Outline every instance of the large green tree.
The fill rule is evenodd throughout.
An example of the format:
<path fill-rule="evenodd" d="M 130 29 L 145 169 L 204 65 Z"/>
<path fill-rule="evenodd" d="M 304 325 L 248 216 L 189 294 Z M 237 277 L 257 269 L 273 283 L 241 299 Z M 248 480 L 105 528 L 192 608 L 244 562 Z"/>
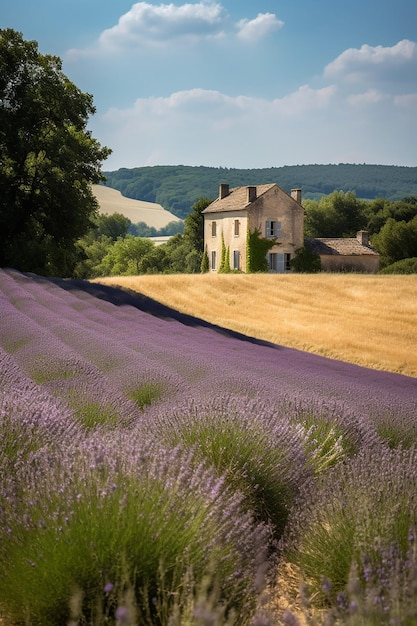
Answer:
<path fill-rule="evenodd" d="M 367 221 L 366 228 L 371 235 L 380 231 L 389 218 L 398 221 L 410 222 L 417 214 L 417 197 L 409 196 L 399 201 L 390 201 L 386 199 L 378 198 L 365 204 L 365 213 Z"/>
<path fill-rule="evenodd" d="M 97 239 L 104 235 L 108 237 L 113 241 L 115 241 L 120 237 L 125 237 L 128 233 L 131 226 L 132 225 L 130 219 L 119 213 L 114 213 L 110 215 L 103 214 L 98 215 L 95 221 L 95 235 Z"/>
<path fill-rule="evenodd" d="M 91 226 L 91 219 L 97 211 L 97 203 L 90 185 L 102 181 L 101 163 L 112 152 L 106 147 L 102 147 L 87 129 L 88 118 L 95 112 L 92 95 L 81 92 L 62 72 L 60 58 L 41 54 L 35 41 L 24 41 L 22 34 L 10 29 L 0 30 L 0 266 L 7 265 L 44 274 L 70 275 L 76 260 L 76 240 L 85 234 Z"/>
<path fill-rule="evenodd" d="M 204 218 L 202 212 L 211 202 L 209 198 L 202 197 L 194 203 L 191 211 L 184 221 L 184 233 L 173 236 L 169 240 L 163 247 L 167 258 L 167 264 L 164 271 L 168 273 L 200 273 L 204 247 Z"/>
<path fill-rule="evenodd" d="M 366 221 L 364 214 L 365 203 L 357 198 L 355 192 L 351 191 L 346 192 L 340 191 L 335 191 L 327 196 L 323 196 L 319 201 L 310 200 L 306 199 L 303 203 L 305 211 L 305 234 L 310 237 L 351 237 L 355 235 L 357 231 L 365 227 Z"/>
<path fill-rule="evenodd" d="M 120 237 L 114 244 L 110 246 L 104 258 L 102 259 L 98 274 L 101 275 L 136 275 L 147 272 L 148 263 L 146 263 L 144 269 L 141 264 L 146 255 L 154 251 L 155 245 L 150 239 L 137 237 L 129 234 L 125 237 Z"/>
<path fill-rule="evenodd" d="M 372 241 L 373 244 L 381 255 L 381 267 L 383 268 L 403 259 L 417 257 L 417 216 L 408 222 L 404 221 L 396 221 L 390 217 L 381 229 L 379 233 L 373 236 Z"/>
<path fill-rule="evenodd" d="M 204 222 L 203 211 L 211 204 L 212 200 L 208 198 L 202 197 L 194 203 L 191 211 L 186 218 L 184 222 L 184 237 L 196 251 L 202 254 L 204 249 Z"/>

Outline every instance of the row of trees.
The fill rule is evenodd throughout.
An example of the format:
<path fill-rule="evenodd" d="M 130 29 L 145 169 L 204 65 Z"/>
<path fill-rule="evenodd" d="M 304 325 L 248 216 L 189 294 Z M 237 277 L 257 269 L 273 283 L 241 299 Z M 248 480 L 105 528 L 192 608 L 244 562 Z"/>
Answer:
<path fill-rule="evenodd" d="M 210 202 L 209 198 L 201 198 L 192 208 L 184 223 L 184 232 L 175 234 L 166 244 L 156 246 L 149 238 L 132 236 L 132 225 L 128 219 L 118 214 L 97 217 L 94 226 L 79 242 L 81 258 L 75 269 L 75 275 L 85 278 L 112 275 L 123 275 L 149 273 L 198 273 L 204 268 L 203 210 Z M 353 237 L 358 230 L 365 229 L 370 232 L 372 243 L 381 254 L 381 266 L 385 268 L 401 260 L 417 257 L 417 198 L 412 197 L 392 202 L 382 199 L 371 201 L 360 201 L 354 193 L 336 191 L 318 201 L 305 200 L 305 236 L 316 237 Z M 296 271 L 311 271 L 319 269 L 318 259 L 302 257 L 302 252 L 293 264 Z"/>
<path fill-rule="evenodd" d="M 165 244 L 157 245 L 150 239 L 146 237 L 139 237 L 131 234 L 132 226 L 130 220 L 120 214 L 106 215 L 100 215 L 95 218 L 94 223 L 86 235 L 78 241 L 79 260 L 74 269 L 74 275 L 80 278 L 87 278 L 111 275 L 125 275 L 149 273 L 200 273 L 202 264 L 204 241 L 202 212 L 211 201 L 207 198 L 201 198 L 192 208 L 184 223 L 184 232 L 173 235 Z"/>

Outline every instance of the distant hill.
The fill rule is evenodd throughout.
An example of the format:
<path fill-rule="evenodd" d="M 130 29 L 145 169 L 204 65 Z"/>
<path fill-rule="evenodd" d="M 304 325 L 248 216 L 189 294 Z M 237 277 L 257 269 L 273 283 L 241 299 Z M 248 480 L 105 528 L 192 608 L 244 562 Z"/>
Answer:
<path fill-rule="evenodd" d="M 106 185 L 118 190 L 126 197 L 162 205 L 165 209 L 180 218 L 185 218 L 189 213 L 193 204 L 201 197 L 216 199 L 220 182 L 229 183 L 231 187 L 245 185 L 256 185 L 268 183 L 276 183 L 288 193 L 293 188 L 302 188 L 304 198 L 318 198 L 335 190 L 355 191 L 358 198 L 371 199 L 382 197 L 391 200 L 399 200 L 409 196 L 417 196 L 417 167 L 374 165 L 337 164 L 339 165 L 304 165 L 257 169 L 235 169 L 198 166 L 154 166 L 129 169 L 124 168 L 111 172 L 104 172 L 107 179 Z"/>
<path fill-rule="evenodd" d="M 171 222 L 181 220 L 179 218 L 163 208 L 160 204 L 152 202 L 134 199 L 125 197 L 117 190 L 107 186 L 97 185 L 93 185 L 93 191 L 99 203 L 99 209 L 100 213 L 107 214 L 119 213 L 130 219 L 133 225 L 142 222 L 159 230 Z"/>

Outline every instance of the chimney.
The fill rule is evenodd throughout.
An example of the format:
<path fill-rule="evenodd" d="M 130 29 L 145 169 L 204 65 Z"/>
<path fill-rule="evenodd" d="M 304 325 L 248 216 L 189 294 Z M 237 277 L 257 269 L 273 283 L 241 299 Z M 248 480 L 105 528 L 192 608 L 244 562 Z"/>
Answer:
<path fill-rule="evenodd" d="M 229 184 L 225 183 L 220 183 L 219 190 L 219 199 L 222 199 L 228 195 L 229 195 Z"/>
<path fill-rule="evenodd" d="M 369 235 L 368 231 L 362 230 L 357 232 L 357 240 L 364 246 L 368 246 L 369 244 Z"/>
<path fill-rule="evenodd" d="M 298 188 L 294 188 L 296 189 L 291 189 L 291 196 L 294 200 L 300 204 L 301 204 L 302 200 L 302 190 Z"/>
<path fill-rule="evenodd" d="M 250 203 L 257 199 L 257 191 L 256 186 L 248 186 L 247 189 L 247 195 L 248 203 Z"/>

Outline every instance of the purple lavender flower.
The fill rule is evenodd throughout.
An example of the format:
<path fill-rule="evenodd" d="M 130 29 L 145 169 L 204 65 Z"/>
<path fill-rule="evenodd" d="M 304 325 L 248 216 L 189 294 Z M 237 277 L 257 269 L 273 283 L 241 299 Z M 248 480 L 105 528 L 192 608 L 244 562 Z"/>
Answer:
<path fill-rule="evenodd" d="M 343 585 L 354 565 L 361 583 L 383 612 L 393 612 L 399 597 L 404 613 L 414 611 L 411 598 L 416 597 L 417 563 L 415 543 L 417 473 L 415 412 L 417 392 L 416 379 L 371 370 L 256 341 L 242 339 L 216 329 L 159 318 L 130 306 L 117 306 L 91 296 L 67 282 L 65 290 L 49 279 L 0 270 L 0 551 L 6 564 L 21 556 L 25 575 L 14 585 L 10 569 L 0 579 L 0 602 L 12 594 L 5 591 L 40 584 L 40 569 L 47 579 L 48 546 L 54 546 L 49 561 L 65 546 L 81 546 L 78 558 L 98 567 L 96 597 L 110 594 L 125 561 L 126 543 L 137 572 L 144 561 L 143 552 L 151 542 L 154 583 L 160 571 L 160 559 L 167 558 L 173 537 L 179 537 L 180 550 L 170 570 L 175 572 L 186 555 L 196 555 L 195 572 L 206 576 L 205 564 L 212 558 L 224 577 L 218 582 L 223 605 L 241 606 L 241 615 L 250 620 L 269 571 L 268 549 L 275 548 L 268 525 L 255 523 L 254 514 L 278 515 L 286 534 L 279 547 L 280 552 L 295 545 L 313 558 L 303 571 L 309 581 L 316 579 L 318 596 L 329 596 L 345 610 L 361 610 L 361 593 L 349 598 Z M 123 546 L 114 556 L 115 570 L 108 573 L 112 584 L 101 578 L 108 567 L 108 548 L 113 545 Z M 282 517 L 274 507 L 266 508 L 272 492 L 283 505 Z M 310 459 L 322 461 L 320 480 L 312 474 Z M 115 614 L 120 625 L 130 618 L 122 605 Z M 128 523 L 132 518 L 142 534 L 137 538 Z M 298 620 L 288 612 L 283 623 L 296 624 Z M 60 558 L 57 567 L 64 571 L 67 558 Z M 337 561 L 338 573 L 333 578 L 332 565 Z M 334 584 L 322 581 L 323 572 Z M 342 549 L 343 559 L 332 559 Z"/>
<path fill-rule="evenodd" d="M 129 622 L 129 612 L 127 608 L 123 606 L 119 606 L 116 610 L 115 612 L 115 616 L 117 620 L 117 623 L 121 625 L 124 624 L 128 624 Z"/>
<path fill-rule="evenodd" d="M 299 620 L 292 612 L 287 609 L 283 612 L 282 619 L 282 623 L 286 626 L 301 626 L 301 622 Z"/>

